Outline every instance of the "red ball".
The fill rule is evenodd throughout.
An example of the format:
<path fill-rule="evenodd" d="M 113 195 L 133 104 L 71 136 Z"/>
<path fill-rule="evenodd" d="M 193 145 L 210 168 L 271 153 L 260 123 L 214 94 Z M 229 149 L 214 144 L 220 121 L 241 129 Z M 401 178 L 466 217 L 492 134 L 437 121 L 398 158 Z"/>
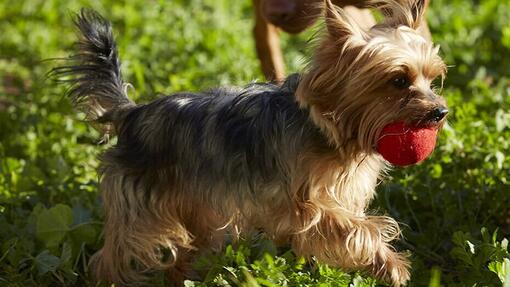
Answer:
<path fill-rule="evenodd" d="M 437 135 L 437 127 L 419 127 L 406 124 L 403 122 L 395 122 L 385 126 L 377 143 L 377 151 L 389 162 L 394 165 L 403 166 L 419 163 L 428 157 L 433 151 L 435 147 Z"/>

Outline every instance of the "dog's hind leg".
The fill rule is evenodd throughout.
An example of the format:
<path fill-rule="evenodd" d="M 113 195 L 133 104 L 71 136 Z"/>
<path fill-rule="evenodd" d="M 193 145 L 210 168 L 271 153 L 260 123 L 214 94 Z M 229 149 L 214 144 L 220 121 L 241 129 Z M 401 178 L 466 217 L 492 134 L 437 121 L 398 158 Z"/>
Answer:
<path fill-rule="evenodd" d="M 193 249 L 186 248 L 182 248 L 177 252 L 179 253 L 173 266 L 169 268 L 168 273 L 171 282 L 176 286 L 183 286 L 184 280 L 188 279 L 195 280 L 199 280 L 201 273 L 200 266 L 193 266 L 196 258 L 205 252 L 218 251 L 222 248 L 225 236 L 232 220 L 227 220 L 212 208 L 203 202 L 199 202 L 188 195 L 185 202 L 181 202 L 183 222 L 193 238 L 192 240 Z M 200 269 L 196 270 L 192 267 L 197 267 Z"/>
<path fill-rule="evenodd" d="M 107 168 L 103 174 L 101 189 L 103 193 L 103 203 L 106 208 L 104 232 L 104 247 L 90 260 L 97 279 L 122 285 L 144 280 L 144 273 L 156 270 L 165 270 L 174 265 L 180 249 L 192 249 L 192 237 L 179 218 L 173 205 L 161 198 L 145 190 L 140 190 L 135 177 L 125 175 L 114 169 Z"/>

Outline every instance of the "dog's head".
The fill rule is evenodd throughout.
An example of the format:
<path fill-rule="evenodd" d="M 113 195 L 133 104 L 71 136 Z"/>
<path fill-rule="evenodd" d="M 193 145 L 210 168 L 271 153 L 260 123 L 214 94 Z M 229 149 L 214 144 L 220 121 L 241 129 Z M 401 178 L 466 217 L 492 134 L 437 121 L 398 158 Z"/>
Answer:
<path fill-rule="evenodd" d="M 325 35 L 321 40 L 310 65 L 310 70 L 304 76 L 297 93 L 298 99 L 302 105 L 310 108 L 313 120 L 330 136 L 330 140 L 340 145 L 345 145 L 347 141 L 353 143 L 363 150 L 372 151 L 383 128 L 390 123 L 402 121 L 416 126 L 433 127 L 440 127 L 444 121 L 448 111 L 444 99 L 439 96 L 436 85 L 441 86 L 446 72 L 446 66 L 438 54 L 439 48 L 416 32 L 424 14 L 424 0 L 373 0 L 373 5 L 381 10 L 385 16 L 385 20 L 368 30 L 363 29 L 343 11 L 326 0 L 325 11 Z"/>

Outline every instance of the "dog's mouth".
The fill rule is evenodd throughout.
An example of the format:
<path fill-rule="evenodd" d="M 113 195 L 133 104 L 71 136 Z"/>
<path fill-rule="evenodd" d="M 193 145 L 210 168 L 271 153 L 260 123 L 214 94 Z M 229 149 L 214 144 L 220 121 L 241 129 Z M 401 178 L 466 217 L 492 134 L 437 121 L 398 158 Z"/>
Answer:
<path fill-rule="evenodd" d="M 438 130 L 442 122 L 442 119 L 437 122 L 428 121 L 419 125 L 406 123 L 405 121 L 397 121 L 389 124 L 384 127 L 377 141 L 376 150 L 389 162 L 394 165 L 403 166 L 411 165 L 419 163 L 429 157 L 435 148 Z"/>

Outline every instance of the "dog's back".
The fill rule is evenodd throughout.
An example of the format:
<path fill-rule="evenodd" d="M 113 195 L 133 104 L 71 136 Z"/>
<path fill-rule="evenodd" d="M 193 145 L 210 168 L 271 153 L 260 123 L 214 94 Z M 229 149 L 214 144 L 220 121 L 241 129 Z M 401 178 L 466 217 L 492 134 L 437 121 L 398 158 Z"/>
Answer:
<path fill-rule="evenodd" d="M 294 96 L 295 84 L 299 77 L 295 75 L 282 87 L 270 84 L 253 84 L 243 89 L 229 88 L 212 90 L 202 93 L 182 93 L 161 98 L 147 104 L 130 107 L 122 113 L 122 120 L 118 121 L 116 129 L 118 140 L 116 145 L 103 155 L 103 160 L 106 165 L 112 164 L 135 173 L 139 171 L 145 173 L 152 171 L 156 176 L 158 171 L 165 171 L 164 177 L 180 177 L 191 185 L 198 184 L 195 189 L 207 191 L 218 185 L 224 185 L 225 190 L 237 194 L 241 188 L 252 187 L 254 192 L 261 189 L 261 184 L 269 184 L 274 181 L 281 182 L 281 177 L 289 176 L 283 173 L 289 170 L 289 163 L 295 161 L 296 154 L 308 144 L 306 141 L 320 141 L 321 137 L 315 127 L 309 121 L 307 112 L 299 108 Z M 280 161 L 282 157 L 286 157 L 285 162 Z M 302 135 L 310 135 L 306 139 Z"/>

